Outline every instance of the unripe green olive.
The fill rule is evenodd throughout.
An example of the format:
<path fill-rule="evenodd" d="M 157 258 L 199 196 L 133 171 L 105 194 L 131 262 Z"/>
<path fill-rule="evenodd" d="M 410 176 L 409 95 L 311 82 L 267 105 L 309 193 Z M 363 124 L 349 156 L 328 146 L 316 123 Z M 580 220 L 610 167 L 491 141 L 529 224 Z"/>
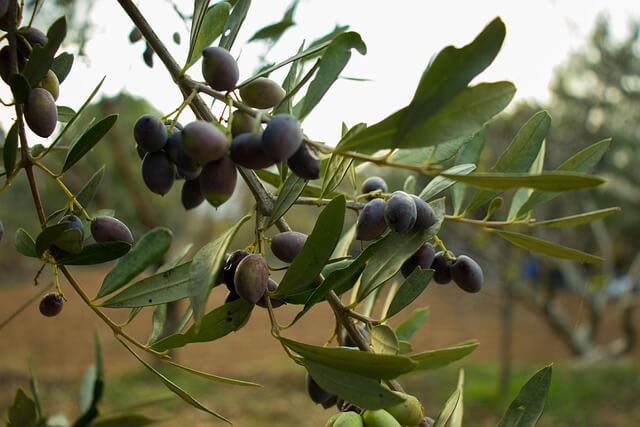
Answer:
<path fill-rule="evenodd" d="M 363 420 L 366 427 L 402 427 L 401 425 L 390 413 L 383 409 L 379 409 L 377 410 L 366 410 L 362 415 Z"/>
<path fill-rule="evenodd" d="M 286 94 L 285 90 L 277 83 L 269 78 L 260 77 L 239 88 L 239 95 L 245 103 L 252 107 L 259 109 L 267 109 L 272 108 L 279 104 L 284 98 Z"/>
<path fill-rule="evenodd" d="M 332 427 L 364 427 L 363 420 L 361 416 L 355 412 L 341 412 L 335 420 Z"/>
<path fill-rule="evenodd" d="M 422 420 L 424 416 L 422 405 L 418 399 L 414 396 L 399 392 L 393 392 L 404 399 L 404 401 L 395 405 L 385 408 L 385 410 L 389 413 L 403 426 L 414 426 L 419 424 Z"/>
<path fill-rule="evenodd" d="M 52 96 L 54 100 L 57 100 L 59 95 L 59 81 L 56 74 L 52 70 L 48 70 L 44 77 L 40 82 L 39 86 L 43 88 L 49 92 Z"/>

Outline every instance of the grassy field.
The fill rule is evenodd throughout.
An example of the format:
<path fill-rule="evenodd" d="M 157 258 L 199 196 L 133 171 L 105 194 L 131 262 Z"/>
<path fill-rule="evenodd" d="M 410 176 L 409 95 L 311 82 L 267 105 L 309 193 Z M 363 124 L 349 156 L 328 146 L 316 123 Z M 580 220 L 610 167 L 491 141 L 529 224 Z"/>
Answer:
<path fill-rule="evenodd" d="M 421 398 L 428 414 L 434 416 L 455 387 L 458 369 L 465 368 L 465 426 L 495 426 L 497 419 L 519 388 L 533 372 L 552 361 L 556 362 L 551 393 L 541 426 L 640 426 L 640 366 L 635 358 L 614 363 L 580 366 L 571 361 L 565 348 L 540 319 L 523 310 L 516 310 L 513 354 L 516 364 L 508 397 L 497 396 L 497 367 L 500 297 L 498 291 L 489 287 L 481 294 L 469 297 L 450 287 L 431 286 L 414 306 L 431 306 L 430 320 L 415 337 L 414 346 L 418 351 L 442 347 L 474 337 L 480 339 L 481 347 L 467 359 L 445 369 L 405 377 L 401 380 L 408 390 Z M 40 316 L 34 304 L 0 332 L 0 413 L 5 414 L 17 387 L 28 388 L 29 362 L 34 366 L 41 384 L 48 414 L 65 413 L 72 420 L 78 413 L 77 404 L 82 374 L 93 359 L 91 339 L 95 330 L 99 335 L 103 346 L 107 384 L 102 410 L 112 411 L 167 397 L 161 404 L 136 409 L 163 421 L 162 426 L 211 426 L 223 424 L 176 399 L 114 340 L 110 332 L 72 292 L 67 291 L 68 302 L 60 316 L 49 320 Z M 287 359 L 270 335 L 266 313 L 256 309 L 249 323 L 243 330 L 214 343 L 198 344 L 179 352 L 177 356 L 180 362 L 204 371 L 259 382 L 264 388 L 243 388 L 217 384 L 189 376 L 170 368 L 161 368 L 169 376 L 208 406 L 230 418 L 238 426 L 321 426 L 333 412 L 314 405 L 304 394 L 304 371 Z M 324 308 L 319 308 L 286 333 L 289 337 L 319 344 L 327 338 L 332 324 L 332 314 Z M 35 291 L 27 282 L 0 288 L 0 319 L 4 317 Z M 101 272 L 79 268 L 76 275 L 89 294 L 95 293 Z M 149 327 L 149 313 L 143 313 L 128 328 L 132 334 L 144 341 Z M 296 312 L 295 307 L 286 307 L 279 313 L 284 324 Z M 219 304 L 225 295 L 216 289 L 211 298 L 212 305 Z M 112 311 L 110 315 L 119 320 L 126 318 L 127 313 Z"/>

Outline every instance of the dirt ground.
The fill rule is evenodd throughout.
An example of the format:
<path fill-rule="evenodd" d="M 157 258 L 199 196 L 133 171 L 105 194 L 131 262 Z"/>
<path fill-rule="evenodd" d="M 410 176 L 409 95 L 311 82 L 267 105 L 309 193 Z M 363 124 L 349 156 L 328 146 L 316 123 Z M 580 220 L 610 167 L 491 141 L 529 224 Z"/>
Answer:
<path fill-rule="evenodd" d="M 62 313 L 57 317 L 49 319 L 40 316 L 36 302 L 0 332 L 0 409 L 0 413 L 5 413 L 17 385 L 24 385 L 28 377 L 28 365 L 33 365 L 42 383 L 55 392 L 49 393 L 49 405 L 60 411 L 74 412 L 72 404 L 62 393 L 74 382 L 78 383 L 86 368 L 93 360 L 91 340 L 94 329 L 99 334 L 104 354 L 106 378 L 119 378 L 143 369 L 111 335 L 110 331 L 65 283 L 63 287 L 68 300 Z M 326 418 L 326 414 L 308 403 L 303 393 L 303 373 L 284 356 L 279 344 L 270 336 L 268 317 L 265 310 L 255 309 L 248 325 L 239 332 L 212 343 L 195 344 L 179 351 L 177 357 L 180 362 L 201 370 L 242 379 L 262 381 L 266 389 L 256 394 L 263 396 L 272 387 L 296 390 L 276 405 L 260 398 L 251 403 L 251 413 L 260 414 L 270 404 L 269 415 L 277 418 L 291 412 L 292 405 L 300 405 Z M 499 357 L 500 322 L 499 317 L 502 298 L 498 289 L 489 286 L 478 295 L 466 295 L 453 286 L 440 286 L 432 284 L 412 307 L 431 306 L 430 317 L 425 326 L 414 336 L 413 345 L 417 351 L 443 347 L 471 338 L 477 338 L 481 344 L 477 351 L 467 358 L 465 363 L 494 363 Z M 514 317 L 513 356 L 517 362 L 532 362 L 538 365 L 569 360 L 570 355 L 565 346 L 539 317 L 517 306 Z M 327 339 L 333 325 L 332 315 L 325 306 L 316 308 L 293 328 L 285 332 L 288 337 L 320 344 Z M 27 282 L 0 286 L 0 320 L 4 319 L 22 302 L 35 293 L 32 284 Z M 75 268 L 74 274 L 89 295 L 95 295 L 104 272 L 85 268 Z M 149 330 L 151 310 L 146 309 L 126 330 L 144 342 Z M 248 425 L 241 421 L 247 417 L 247 404 L 227 405 L 232 413 L 227 413 L 239 426 Z M 282 323 L 287 323 L 297 312 L 297 307 L 283 307 L 278 313 Z M 614 334 L 616 318 L 607 318 L 602 339 L 607 340 Z M 207 419 L 197 414 L 190 424 L 170 422 L 162 425 L 209 425 Z M 216 289 L 210 299 L 212 306 L 220 304 L 224 297 L 223 289 Z M 257 398 L 255 392 L 247 389 L 238 391 L 237 400 Z M 117 320 L 125 320 L 129 310 L 107 312 Z M 215 395 L 229 393 L 222 386 L 214 385 L 208 390 Z M 577 319 L 587 314 L 579 305 L 572 308 Z M 139 400 L 154 397 L 140 390 Z M 265 421 L 263 425 L 286 425 L 282 423 L 272 424 Z M 156 383 L 148 389 L 158 390 Z M 394 319 L 393 325 L 402 319 Z"/>

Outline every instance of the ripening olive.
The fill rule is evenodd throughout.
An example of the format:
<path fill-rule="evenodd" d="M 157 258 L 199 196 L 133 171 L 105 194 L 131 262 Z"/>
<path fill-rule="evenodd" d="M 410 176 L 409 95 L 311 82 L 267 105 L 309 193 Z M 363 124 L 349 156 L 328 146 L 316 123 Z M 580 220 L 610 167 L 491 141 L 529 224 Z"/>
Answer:
<path fill-rule="evenodd" d="M 234 276 L 238 265 L 243 259 L 249 255 L 248 253 L 242 250 L 236 250 L 227 258 L 223 268 L 223 280 L 230 292 L 235 293 Z"/>
<path fill-rule="evenodd" d="M 323 389 L 322 389 L 308 373 L 306 373 L 305 380 L 307 393 L 313 402 L 317 404 L 321 404 L 327 401 L 334 396 Z"/>
<path fill-rule="evenodd" d="M 64 300 L 62 296 L 56 292 L 52 292 L 44 296 L 41 301 L 39 305 L 39 310 L 41 314 L 48 317 L 52 317 L 58 315 L 61 311 L 64 304 Z"/>
<path fill-rule="evenodd" d="M 297 151 L 287 160 L 287 163 L 292 172 L 298 176 L 307 180 L 319 179 L 320 175 L 321 162 L 314 150 L 309 148 L 305 144 L 301 144 Z"/>
<path fill-rule="evenodd" d="M 406 193 L 402 191 L 395 191 L 387 201 L 385 205 L 384 215 L 386 223 L 392 230 L 401 233 L 409 231 L 414 225 L 416 220 L 417 212 L 416 206 L 412 198 Z"/>
<path fill-rule="evenodd" d="M 423 245 L 420 249 L 404 262 L 401 268 L 402 275 L 406 278 L 412 273 L 414 269 L 418 266 L 423 269 L 429 269 L 434 261 L 435 255 L 435 250 L 431 244 L 427 243 L 428 244 Z"/>
<path fill-rule="evenodd" d="M 294 155 L 302 143 L 302 132 L 298 121 L 294 116 L 287 114 L 277 114 L 268 123 L 263 133 L 262 140 L 266 154 L 274 161 L 279 163 L 287 160 Z"/>
<path fill-rule="evenodd" d="M 240 96 L 245 103 L 252 107 L 259 109 L 268 109 L 276 106 L 283 100 L 286 94 L 285 90 L 276 82 L 266 77 L 260 77 L 239 88 L 239 92 Z"/>
<path fill-rule="evenodd" d="M 206 163 L 203 167 L 199 178 L 200 182 L 201 190 L 206 200 L 212 205 L 217 208 L 229 199 L 232 195 L 234 191 L 237 179 L 237 171 L 231 158 L 226 155 L 219 160 Z"/>
<path fill-rule="evenodd" d="M 55 101 L 50 93 L 46 90 L 42 88 L 34 88 L 31 91 L 26 102 L 24 113 L 26 121 L 30 129 L 39 136 L 45 138 L 49 137 L 55 131 L 58 116 Z"/>
<path fill-rule="evenodd" d="M 267 289 L 269 276 L 269 271 L 266 260 L 261 256 L 257 254 L 251 254 L 241 260 L 237 267 L 234 277 L 234 282 L 236 293 L 247 302 L 255 305 L 262 297 Z"/>
<path fill-rule="evenodd" d="M 152 115 L 142 115 L 137 121 L 134 126 L 134 138 L 139 146 L 148 152 L 156 152 L 161 150 L 165 146 L 168 137 L 166 127 L 160 118 Z"/>
<path fill-rule="evenodd" d="M 149 152 L 142 161 L 142 173 L 143 179 L 147 187 L 153 192 L 160 195 L 164 195 L 170 191 L 175 179 L 175 167 L 166 153 L 162 151 L 156 152 Z"/>
<path fill-rule="evenodd" d="M 193 180 L 198 178 L 201 174 L 202 168 L 198 163 L 186 154 L 181 148 L 177 155 L 177 158 L 175 162 L 176 168 L 180 177 L 189 180 Z"/>
<path fill-rule="evenodd" d="M 253 169 L 262 169 L 272 166 L 274 163 L 265 153 L 262 143 L 262 135 L 255 133 L 243 133 L 234 137 L 231 143 L 230 152 L 231 159 L 237 164 L 246 168 Z"/>
<path fill-rule="evenodd" d="M 193 179 L 191 180 L 185 180 L 181 192 L 181 202 L 185 210 L 189 210 L 193 209 L 197 207 L 204 202 L 204 197 L 201 190 L 200 185 L 200 179 Z"/>
<path fill-rule="evenodd" d="M 57 100 L 59 95 L 59 82 L 56 74 L 52 70 L 48 70 L 42 80 L 40 81 L 39 86 L 43 88 L 49 92 L 52 96 L 54 100 Z"/>
<path fill-rule="evenodd" d="M 221 91 L 230 91 L 234 89 L 239 77 L 239 69 L 236 61 L 228 50 L 218 47 L 209 47 L 202 50 L 203 57 L 202 62 L 202 72 L 204 79 L 213 89 Z"/>
<path fill-rule="evenodd" d="M 29 58 L 34 47 L 37 45 L 44 47 L 48 41 L 47 36 L 40 30 L 34 27 L 23 27 L 18 30 L 18 34 L 19 33 L 17 46 L 19 54 L 25 58 Z"/>
<path fill-rule="evenodd" d="M 224 156 L 229 147 L 229 142 L 224 133 L 211 123 L 199 120 L 189 123 L 182 131 L 182 147 L 189 157 L 203 165 L 208 162 L 218 160 Z"/>
<path fill-rule="evenodd" d="M 366 204 L 359 214 L 356 227 L 356 238 L 359 240 L 374 240 L 381 236 L 387 228 L 387 224 L 385 220 L 385 201 L 381 199 L 373 199 Z"/>
<path fill-rule="evenodd" d="M 92 220 L 90 229 L 93 237 L 96 242 L 100 243 L 112 241 L 121 241 L 133 245 L 134 239 L 130 229 L 122 221 L 110 216 L 97 216 Z"/>
<path fill-rule="evenodd" d="M 443 252 L 438 252 L 435 256 L 433 261 L 431 267 L 434 271 L 433 279 L 436 283 L 443 284 L 448 284 L 451 280 L 451 276 L 450 263 L 449 259 L 445 256 Z"/>
<path fill-rule="evenodd" d="M 256 118 L 242 111 L 236 110 L 233 114 L 233 120 L 231 126 L 231 132 L 233 137 L 237 136 L 244 133 L 259 133 L 261 130 L 257 122 Z"/>
<path fill-rule="evenodd" d="M 291 263 L 294 259 L 301 251 L 307 239 L 307 235 L 306 234 L 294 231 L 289 231 L 276 234 L 271 241 L 271 249 L 274 255 L 283 262 Z"/>
<path fill-rule="evenodd" d="M 470 293 L 475 293 L 480 291 L 482 287 L 484 279 L 482 269 L 476 261 L 465 255 L 461 255 L 451 264 L 450 268 L 451 276 L 454 282 L 463 290 Z"/>
<path fill-rule="evenodd" d="M 403 402 L 397 404 L 384 409 L 395 418 L 397 422 L 404 426 L 415 426 L 421 423 L 424 416 L 424 412 L 420 401 L 414 396 L 399 392 L 394 391 L 393 393 L 403 398 Z"/>
<path fill-rule="evenodd" d="M 414 230 L 426 230 L 437 222 L 437 219 L 435 213 L 429 204 L 415 195 L 410 195 L 416 206 L 416 220 L 413 227 Z"/>
<path fill-rule="evenodd" d="M 390 413 L 383 409 L 379 409 L 377 410 L 367 410 L 363 412 L 362 417 L 365 427 L 401 427 L 401 425 Z"/>
<path fill-rule="evenodd" d="M 363 182 L 361 192 L 363 194 L 372 193 L 370 192 L 379 191 L 383 193 L 388 192 L 388 188 L 385 180 L 377 176 L 373 176 L 368 178 Z"/>

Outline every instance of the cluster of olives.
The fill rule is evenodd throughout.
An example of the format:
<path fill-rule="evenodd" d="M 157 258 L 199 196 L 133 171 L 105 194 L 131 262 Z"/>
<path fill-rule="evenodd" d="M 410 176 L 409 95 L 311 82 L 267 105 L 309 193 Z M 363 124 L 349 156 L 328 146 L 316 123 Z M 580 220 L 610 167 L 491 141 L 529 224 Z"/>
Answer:
<path fill-rule="evenodd" d="M 24 114 L 27 124 L 32 131 L 39 136 L 45 138 L 49 137 L 55 130 L 58 118 L 57 109 L 55 102 L 59 95 L 59 81 L 57 75 L 49 69 L 38 85 L 30 91 L 24 107 Z M 29 26 L 20 28 L 17 33 L 17 60 L 18 72 L 22 72 L 30 57 L 32 49 L 36 46 L 45 46 L 48 40 L 46 35 L 37 28 Z M 0 77 L 8 84 L 11 76 L 10 59 L 10 53 L 11 47 L 7 45 L 0 49 Z M 8 30 L 8 22 L 4 22 L 7 16 L 6 10 L 0 21 L 0 29 Z M 7 1 L 1 3 L 8 5 Z"/>
<path fill-rule="evenodd" d="M 410 195 L 402 191 L 395 191 L 386 202 L 380 198 L 374 198 L 365 204 L 359 215 L 356 227 L 356 236 L 358 240 L 374 240 L 383 235 L 388 228 L 395 232 L 402 233 L 417 230 L 424 230 L 436 223 L 436 216 L 430 205 L 415 195 Z M 433 278 L 438 284 L 447 284 L 452 280 L 462 289 L 473 294 L 481 290 L 483 283 L 483 272 L 478 263 L 466 255 L 461 255 L 453 259 L 443 252 L 436 253 L 432 245 L 427 243 L 401 265 L 401 272 L 404 277 L 408 277 L 417 266 L 435 271 Z M 362 190 L 363 194 L 377 195 L 388 191 L 386 182 L 381 177 L 370 177 L 363 183 Z"/>
<path fill-rule="evenodd" d="M 417 426 L 424 420 L 424 410 L 419 400 L 414 396 L 399 392 L 393 392 L 402 398 L 402 402 L 383 409 L 373 410 L 362 410 L 352 405 L 342 401 L 335 396 L 325 391 L 315 382 L 311 376 L 307 374 L 306 379 L 306 383 L 307 391 L 311 399 L 316 403 L 321 405 L 326 409 L 335 404 L 342 410 L 330 418 L 325 425 L 325 427 L 388 427 Z"/>
<path fill-rule="evenodd" d="M 66 215 L 60 220 L 59 224 L 66 224 L 67 227 L 61 235 L 52 241 L 49 247 L 49 253 L 54 259 L 58 261 L 71 254 L 78 253 L 82 250 L 85 241 L 84 230 L 84 226 L 82 221 L 77 215 Z M 108 216 L 97 216 L 91 221 L 90 228 L 93 239 L 98 243 L 117 241 L 125 242 L 132 245 L 134 241 L 132 234 L 128 227 L 118 219 Z M 50 317 L 55 316 L 61 312 L 64 300 L 61 294 L 54 292 L 48 294 L 42 299 L 39 307 L 41 314 Z"/>
<path fill-rule="evenodd" d="M 171 135 L 160 118 L 150 115 L 143 115 L 135 124 L 134 133 L 139 155 L 143 158 L 142 173 L 145 184 L 154 193 L 164 195 L 171 189 L 176 178 L 185 180 L 182 190 L 182 203 L 185 209 L 193 209 L 206 200 L 216 208 L 229 199 L 233 193 L 237 179 L 236 165 L 251 169 L 261 169 L 286 161 L 292 172 L 305 179 L 317 179 L 320 175 L 320 159 L 303 142 L 303 136 L 298 119 L 288 114 L 277 114 L 271 118 L 263 131 L 261 125 L 254 116 L 236 110 L 231 119 L 230 132 L 233 138 L 229 143 L 226 133 L 211 123 L 199 120 L 182 127 L 172 128 Z M 239 69 L 235 60 L 227 50 L 217 47 L 210 47 L 203 50 L 203 75 L 206 82 L 214 89 L 224 91 L 234 90 L 239 79 Z M 247 105 L 261 110 L 276 107 L 286 95 L 284 89 L 271 79 L 260 77 L 241 87 L 239 91 L 240 96 Z"/>

